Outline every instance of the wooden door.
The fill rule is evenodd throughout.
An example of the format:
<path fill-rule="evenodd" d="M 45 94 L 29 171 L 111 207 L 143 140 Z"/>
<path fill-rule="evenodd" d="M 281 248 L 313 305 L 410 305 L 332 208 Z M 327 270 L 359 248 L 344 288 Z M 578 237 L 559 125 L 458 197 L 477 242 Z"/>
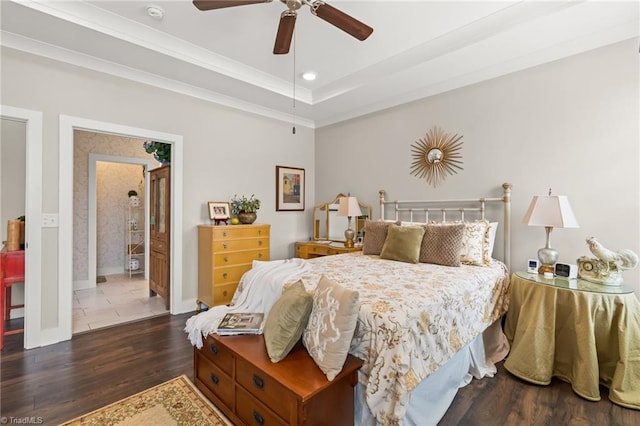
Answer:
<path fill-rule="evenodd" d="M 150 296 L 160 295 L 165 301 L 166 310 L 170 308 L 170 214 L 171 210 L 170 201 L 170 166 L 164 166 L 150 171 L 150 212 L 149 223 L 150 227 L 149 274 Z"/>

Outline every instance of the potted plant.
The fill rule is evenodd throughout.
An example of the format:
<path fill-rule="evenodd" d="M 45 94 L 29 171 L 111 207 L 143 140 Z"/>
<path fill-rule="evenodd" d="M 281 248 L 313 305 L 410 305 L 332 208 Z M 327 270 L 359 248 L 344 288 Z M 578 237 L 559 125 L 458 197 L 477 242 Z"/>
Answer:
<path fill-rule="evenodd" d="M 171 159 L 171 144 L 153 141 L 148 141 L 143 143 L 144 150 L 148 153 L 153 154 L 154 158 L 161 163 L 161 165 L 169 164 Z"/>
<path fill-rule="evenodd" d="M 242 224 L 251 224 L 256 220 L 257 216 L 256 212 L 260 207 L 260 200 L 256 198 L 254 194 L 253 194 L 248 198 L 244 195 L 240 197 L 236 195 L 230 201 L 232 213 Z"/>

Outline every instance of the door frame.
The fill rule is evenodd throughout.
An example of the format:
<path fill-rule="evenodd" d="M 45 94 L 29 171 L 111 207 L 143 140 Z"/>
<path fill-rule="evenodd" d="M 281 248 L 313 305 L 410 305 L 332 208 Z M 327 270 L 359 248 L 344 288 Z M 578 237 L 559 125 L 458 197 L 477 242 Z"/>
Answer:
<path fill-rule="evenodd" d="M 59 115 L 59 168 L 60 172 L 59 193 L 59 213 L 58 282 L 59 288 L 58 304 L 60 340 L 67 340 L 72 338 L 73 255 L 73 166 L 74 130 L 80 130 L 153 140 L 171 144 L 171 156 L 172 162 L 171 175 L 172 185 L 175 189 L 171 194 L 172 215 L 171 222 L 172 233 L 170 239 L 171 255 L 171 282 L 170 313 L 176 314 L 194 310 L 190 303 L 184 304 L 182 299 L 182 266 L 183 222 L 183 137 L 179 135 L 65 115 Z"/>
<path fill-rule="evenodd" d="M 150 159 L 112 155 L 89 153 L 88 203 L 88 283 L 81 288 L 90 288 L 96 286 L 97 272 L 97 190 L 97 173 L 96 175 L 97 162 L 107 162 L 125 164 L 141 165 L 146 166 L 144 175 L 145 187 L 145 194 L 143 198 L 145 202 L 145 217 L 148 217 L 149 209 L 149 194 L 148 171 L 155 167 L 157 163 Z M 148 221 L 145 219 L 145 247 L 149 247 L 149 230 Z M 145 257 L 145 279 L 148 279 L 148 254 Z M 74 282 L 74 289 L 78 288 L 78 282 Z"/>
<path fill-rule="evenodd" d="M 40 346 L 42 341 L 46 340 L 45 332 L 41 328 L 42 298 L 41 284 L 42 278 L 42 154 L 43 128 L 43 113 L 39 111 L 0 105 L 0 118 L 18 121 L 26 123 L 25 206 L 25 214 L 27 219 L 25 225 L 25 248 L 24 331 L 24 347 L 28 349 Z"/>

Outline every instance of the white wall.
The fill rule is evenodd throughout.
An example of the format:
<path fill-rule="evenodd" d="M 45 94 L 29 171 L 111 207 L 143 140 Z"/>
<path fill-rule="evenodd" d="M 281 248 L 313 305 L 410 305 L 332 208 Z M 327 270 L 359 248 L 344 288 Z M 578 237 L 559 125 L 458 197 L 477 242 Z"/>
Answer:
<path fill-rule="evenodd" d="M 512 214 L 512 270 L 523 270 L 527 258 L 536 258 L 537 249 L 544 246 L 544 229 L 524 226 L 522 219 L 532 196 L 546 194 L 550 187 L 555 194 L 567 195 L 580 224 L 580 229 L 555 229 L 552 235 L 552 246 L 559 250 L 561 261 L 573 263 L 582 255 L 590 255 L 584 239 L 593 235 L 610 249 L 629 248 L 640 254 L 640 200 L 639 71 L 638 38 L 408 104 L 372 115 L 318 130 L 316 134 L 316 197 L 329 201 L 338 191 L 349 192 L 373 206 L 376 218 L 378 189 L 385 189 L 390 199 L 470 197 L 486 194 L 501 196 L 501 185 L 504 181 L 513 183 Z M 437 190 L 410 174 L 411 153 L 409 147 L 435 125 L 449 132 L 463 135 L 463 170 L 447 179 Z M 626 283 L 640 293 L 640 267 L 624 273 Z"/>
<path fill-rule="evenodd" d="M 3 104 L 43 111 L 43 212 L 59 212 L 58 199 L 58 121 L 61 114 L 165 132 L 183 136 L 184 158 L 183 217 L 183 282 L 173 284 L 183 286 L 183 300 L 189 300 L 197 298 L 197 224 L 208 223 L 207 201 L 228 200 L 235 194 L 255 194 L 262 202 L 257 221 L 272 225 L 271 251 L 273 260 L 293 256 L 293 243 L 300 239 L 307 239 L 310 220 L 310 208 L 305 212 L 275 212 L 275 165 L 305 168 L 306 172 L 306 204 L 312 206 L 314 198 L 314 135 L 311 129 L 298 126 L 296 134 L 292 136 L 290 124 L 238 111 L 170 92 L 2 47 L 1 51 L 2 69 L 1 87 Z M 58 300 L 58 267 L 57 250 L 59 237 L 57 228 L 43 228 L 42 300 Z M 59 321 L 56 303 L 47 303 L 42 306 L 41 328 L 56 328 Z"/>

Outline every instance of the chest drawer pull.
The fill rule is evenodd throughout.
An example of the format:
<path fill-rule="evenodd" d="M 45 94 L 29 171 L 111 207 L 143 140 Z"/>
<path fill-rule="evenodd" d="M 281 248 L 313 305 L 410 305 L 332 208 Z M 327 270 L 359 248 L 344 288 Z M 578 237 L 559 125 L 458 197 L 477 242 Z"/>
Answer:
<path fill-rule="evenodd" d="M 225 244 L 227 243 L 223 244 L 223 249 L 227 249 L 227 244 Z"/>
<path fill-rule="evenodd" d="M 226 237 L 227 236 L 227 232 L 225 230 L 222 235 L 224 236 L 222 237 Z"/>
<path fill-rule="evenodd" d="M 258 231 L 258 235 L 261 235 L 262 231 L 260 228 Z"/>
<path fill-rule="evenodd" d="M 216 345 L 212 344 L 210 346 L 210 351 L 215 355 L 219 354 L 218 353 L 218 347 Z"/>
<path fill-rule="evenodd" d="M 262 246 L 263 243 L 262 240 L 259 240 L 258 243 L 259 246 Z"/>
<path fill-rule="evenodd" d="M 210 377 L 212 382 L 216 385 L 220 384 L 219 383 L 219 379 L 218 376 L 212 373 Z"/>
<path fill-rule="evenodd" d="M 259 425 L 263 425 L 264 423 L 264 419 L 258 412 L 254 410 L 253 413 L 253 418 L 255 422 Z"/>
<path fill-rule="evenodd" d="M 224 256 L 226 257 L 223 258 L 224 262 L 228 262 L 228 257 Z"/>
<path fill-rule="evenodd" d="M 262 258 L 262 253 L 259 253 L 258 256 L 258 258 Z"/>
<path fill-rule="evenodd" d="M 226 290 L 223 291 L 223 295 L 225 298 L 228 294 L 228 291 Z"/>
<path fill-rule="evenodd" d="M 253 382 L 256 387 L 262 390 L 264 387 L 264 381 L 258 376 L 254 374 L 253 377 Z"/>
<path fill-rule="evenodd" d="M 227 272 L 223 273 L 223 278 L 226 279 L 228 278 L 228 274 L 226 273 Z"/>

